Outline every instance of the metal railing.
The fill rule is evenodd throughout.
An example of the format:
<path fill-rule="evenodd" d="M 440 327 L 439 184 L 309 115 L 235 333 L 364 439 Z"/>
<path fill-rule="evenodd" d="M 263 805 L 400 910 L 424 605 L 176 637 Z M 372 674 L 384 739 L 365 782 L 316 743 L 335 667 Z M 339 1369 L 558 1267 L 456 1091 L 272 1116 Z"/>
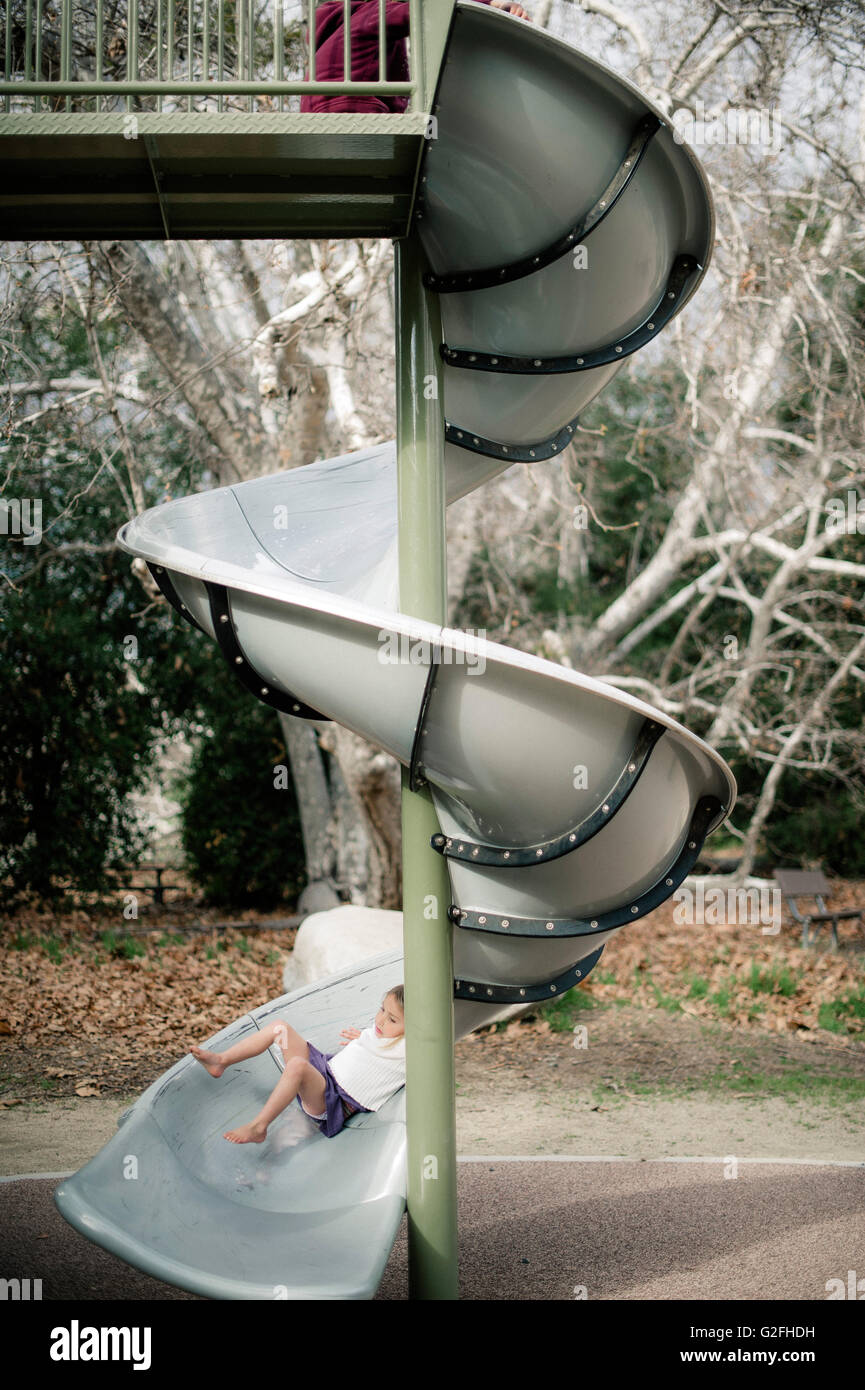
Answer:
<path fill-rule="evenodd" d="M 398 98 L 412 111 L 424 110 L 422 46 L 424 17 L 421 0 L 410 0 L 409 80 L 387 80 L 386 0 L 304 0 L 0 0 L 0 16 L 3 20 L 3 80 L 0 84 L 0 113 L 164 111 L 297 111 L 301 96 L 314 94 Z M 308 36 L 316 33 L 316 12 L 336 2 L 343 8 L 343 81 L 321 81 L 316 72 L 316 51 Z M 377 9 L 377 81 L 344 80 L 351 75 L 350 9 Z"/>

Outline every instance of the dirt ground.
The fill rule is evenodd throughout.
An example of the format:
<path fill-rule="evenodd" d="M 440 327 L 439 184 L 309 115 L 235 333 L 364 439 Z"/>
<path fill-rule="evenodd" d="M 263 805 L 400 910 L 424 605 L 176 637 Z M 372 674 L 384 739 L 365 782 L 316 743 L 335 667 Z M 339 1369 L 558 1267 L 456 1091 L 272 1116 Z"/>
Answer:
<path fill-rule="evenodd" d="M 456 1046 L 458 1151 L 463 1155 L 616 1155 L 635 1158 L 726 1155 L 757 1158 L 811 1158 L 847 1162 L 865 1162 L 865 981 L 861 934 L 851 929 L 839 952 L 803 950 L 791 923 L 776 938 L 744 925 L 701 930 L 679 925 L 663 908 L 624 932 L 585 985 L 542 1014 L 467 1037 Z M 113 1131 L 119 1113 L 196 1042 L 281 992 L 282 967 L 295 935 L 257 919 L 241 930 L 200 929 L 184 936 L 168 916 L 155 931 L 121 934 L 116 919 L 31 913 L 0 930 L 0 1175 L 74 1170 L 99 1149 Z M 865 883 L 839 885 L 839 897 L 865 906 Z"/>
<path fill-rule="evenodd" d="M 742 1159 L 817 1159 L 865 1163 L 865 1045 L 828 1039 L 812 1041 L 756 1034 L 743 1036 L 740 1029 L 632 1006 L 610 1004 L 591 1011 L 584 1038 L 518 1022 L 503 1032 L 475 1035 L 457 1044 L 457 1146 L 459 1155 L 588 1155 L 645 1158 L 736 1156 Z M 148 1083 L 178 1059 L 173 1051 L 151 1061 L 149 1069 L 132 1063 L 108 1096 L 31 1098 L 0 1111 L 0 1175 L 72 1171 L 88 1160 L 111 1137 L 119 1114 Z M 98 1062 L 94 1045 L 67 1059 L 79 1076 Z"/>
<path fill-rule="evenodd" d="M 522 1154 L 616 1155 L 638 1158 L 726 1155 L 865 1161 L 865 1045 L 751 1034 L 731 1026 L 625 1005 L 609 1005 L 593 1010 L 585 1022 L 585 1038 L 561 1033 L 540 1034 L 527 1046 L 526 1026 L 468 1039 L 457 1045 L 457 1101 L 458 1151 L 465 1154 Z"/>

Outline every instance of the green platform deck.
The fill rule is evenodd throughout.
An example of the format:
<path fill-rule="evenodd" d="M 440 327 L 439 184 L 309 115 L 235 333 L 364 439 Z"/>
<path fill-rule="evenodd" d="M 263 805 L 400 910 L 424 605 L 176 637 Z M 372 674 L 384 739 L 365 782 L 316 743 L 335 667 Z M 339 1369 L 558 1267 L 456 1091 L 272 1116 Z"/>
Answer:
<path fill-rule="evenodd" d="M 263 237 L 402 237 L 407 234 L 427 120 L 424 113 L 348 115 L 242 112 L 64 113 L 0 114 L 0 234 L 1 238 L 127 239 Z"/>
<path fill-rule="evenodd" d="M 388 75 L 387 53 L 396 41 L 385 24 L 386 0 L 355 8 L 364 37 L 343 35 L 342 78 L 309 48 L 308 35 L 317 29 L 312 15 L 324 0 L 296 0 L 286 13 L 282 0 L 255 6 L 252 0 L 158 0 L 152 7 L 130 0 L 109 7 L 107 0 L 0 0 L 0 239 L 159 239 L 405 237 L 409 233 L 418 172 L 453 9 L 453 0 L 409 0 L 408 66 Z M 299 97 L 350 97 L 352 105 L 406 106 L 405 112 L 300 114 Z M 370 40 L 378 47 L 378 79 L 368 81 Z M 354 72 L 350 52 L 356 40 L 363 68 Z M 369 17 L 377 18 L 378 34 L 370 35 Z"/>

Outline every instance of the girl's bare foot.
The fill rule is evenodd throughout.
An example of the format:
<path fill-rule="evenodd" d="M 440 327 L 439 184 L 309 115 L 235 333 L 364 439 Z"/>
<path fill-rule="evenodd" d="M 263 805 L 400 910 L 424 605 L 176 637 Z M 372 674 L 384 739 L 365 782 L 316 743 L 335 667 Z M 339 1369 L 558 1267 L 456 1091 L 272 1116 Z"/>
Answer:
<path fill-rule="evenodd" d="M 237 1129 L 225 1133 L 223 1137 L 234 1143 L 245 1143 L 249 1142 L 258 1143 L 263 1142 L 267 1134 L 267 1126 L 253 1121 Z"/>
<path fill-rule="evenodd" d="M 226 1068 L 221 1060 L 221 1054 L 209 1051 L 193 1045 L 189 1050 L 192 1055 L 204 1066 L 211 1076 L 217 1078 L 221 1076 Z"/>

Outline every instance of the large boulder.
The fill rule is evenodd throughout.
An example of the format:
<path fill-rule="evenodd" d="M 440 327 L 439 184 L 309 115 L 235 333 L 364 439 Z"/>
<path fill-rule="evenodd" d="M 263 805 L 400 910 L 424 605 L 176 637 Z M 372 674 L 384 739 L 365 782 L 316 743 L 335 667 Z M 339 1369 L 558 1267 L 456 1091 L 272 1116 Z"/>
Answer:
<path fill-rule="evenodd" d="M 286 961 L 283 976 L 284 990 L 288 992 L 349 969 L 367 959 L 389 951 L 402 949 L 402 912 L 351 905 L 345 905 L 325 911 L 316 912 L 306 917 L 299 929 L 292 954 Z"/>
<path fill-rule="evenodd" d="M 283 985 L 286 993 L 307 986 L 325 978 L 346 971 L 370 958 L 392 951 L 403 951 L 402 912 L 346 905 L 326 911 L 317 912 L 305 918 L 299 929 L 292 954 L 287 958 L 283 974 Z M 517 1018 L 534 1011 L 536 1005 L 506 1005 L 486 1018 L 484 1025 Z M 401 966 L 395 969 L 394 984 L 401 982 Z"/>

